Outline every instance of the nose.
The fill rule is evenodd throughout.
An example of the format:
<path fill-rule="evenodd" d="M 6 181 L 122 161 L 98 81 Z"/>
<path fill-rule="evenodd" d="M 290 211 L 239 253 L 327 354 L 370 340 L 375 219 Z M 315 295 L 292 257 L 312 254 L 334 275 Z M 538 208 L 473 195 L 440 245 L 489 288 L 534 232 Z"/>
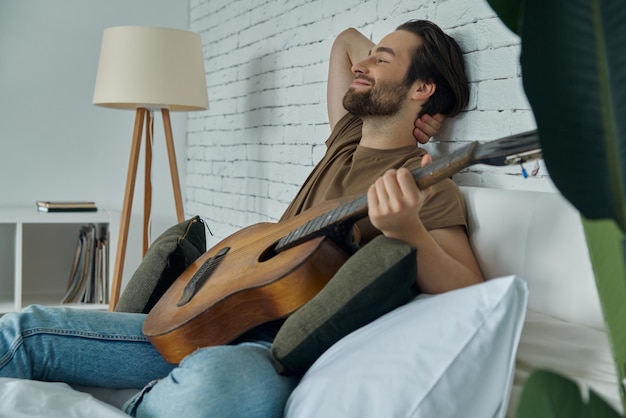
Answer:
<path fill-rule="evenodd" d="M 352 65 L 351 70 L 352 71 L 354 75 L 365 74 L 369 72 L 368 66 L 367 64 L 369 57 L 365 59 L 355 63 Z"/>

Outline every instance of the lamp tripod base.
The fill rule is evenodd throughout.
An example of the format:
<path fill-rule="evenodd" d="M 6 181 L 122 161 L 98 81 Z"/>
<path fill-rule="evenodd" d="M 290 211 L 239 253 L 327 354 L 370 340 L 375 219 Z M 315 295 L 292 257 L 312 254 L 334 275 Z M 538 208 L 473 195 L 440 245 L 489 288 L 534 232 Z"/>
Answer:
<path fill-rule="evenodd" d="M 144 198 L 143 233 L 143 248 L 142 256 L 146 254 L 149 244 L 149 233 L 152 199 L 152 186 L 151 182 L 152 164 L 152 144 L 154 119 L 152 114 L 147 108 L 139 107 L 136 111 L 126 185 L 120 223 L 118 243 L 109 301 L 109 311 L 114 311 L 120 295 L 131 214 L 143 129 L 145 119 L 146 136 Z M 183 204 L 172 132 L 169 109 L 160 109 L 162 114 L 165 137 L 173 189 L 177 218 L 178 222 L 182 222 L 184 218 Z"/>

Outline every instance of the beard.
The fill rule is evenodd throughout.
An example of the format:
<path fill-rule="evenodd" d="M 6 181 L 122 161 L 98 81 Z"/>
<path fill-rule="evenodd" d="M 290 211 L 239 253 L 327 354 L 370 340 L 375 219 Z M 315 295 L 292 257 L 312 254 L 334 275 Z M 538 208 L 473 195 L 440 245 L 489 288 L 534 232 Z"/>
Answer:
<path fill-rule="evenodd" d="M 353 115 L 363 118 L 367 117 L 386 116 L 391 116 L 396 114 L 402 107 L 410 87 L 405 82 L 387 83 L 375 84 L 366 91 L 359 91 L 351 86 L 344 96 L 343 103 L 344 108 Z"/>

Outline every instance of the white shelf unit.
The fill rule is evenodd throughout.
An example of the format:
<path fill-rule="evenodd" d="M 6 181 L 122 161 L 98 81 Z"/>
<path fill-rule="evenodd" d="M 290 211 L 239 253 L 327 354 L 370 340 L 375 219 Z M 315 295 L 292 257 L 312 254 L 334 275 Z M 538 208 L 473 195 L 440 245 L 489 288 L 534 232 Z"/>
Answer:
<path fill-rule="evenodd" d="M 18 311 L 31 304 L 40 304 L 52 306 L 78 306 L 82 308 L 107 309 L 108 305 L 96 304 L 59 304 L 66 291 L 80 231 L 83 225 L 93 223 L 100 229 L 108 231 L 108 273 L 109 291 L 116 251 L 118 214 L 110 211 L 100 210 L 93 212 L 40 212 L 34 207 L 0 207 L 0 315 L 7 312 Z"/>

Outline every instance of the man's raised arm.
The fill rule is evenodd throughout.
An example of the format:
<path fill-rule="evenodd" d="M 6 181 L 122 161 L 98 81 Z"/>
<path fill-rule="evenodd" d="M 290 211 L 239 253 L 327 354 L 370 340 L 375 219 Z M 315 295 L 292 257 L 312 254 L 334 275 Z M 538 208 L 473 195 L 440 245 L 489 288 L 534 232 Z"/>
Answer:
<path fill-rule="evenodd" d="M 337 122 L 347 113 L 343 106 L 343 97 L 354 79 L 354 75 L 352 71 L 352 65 L 366 58 L 374 43 L 353 27 L 345 30 L 337 36 L 332 46 L 329 63 L 329 69 L 327 89 L 327 109 L 331 131 Z"/>

